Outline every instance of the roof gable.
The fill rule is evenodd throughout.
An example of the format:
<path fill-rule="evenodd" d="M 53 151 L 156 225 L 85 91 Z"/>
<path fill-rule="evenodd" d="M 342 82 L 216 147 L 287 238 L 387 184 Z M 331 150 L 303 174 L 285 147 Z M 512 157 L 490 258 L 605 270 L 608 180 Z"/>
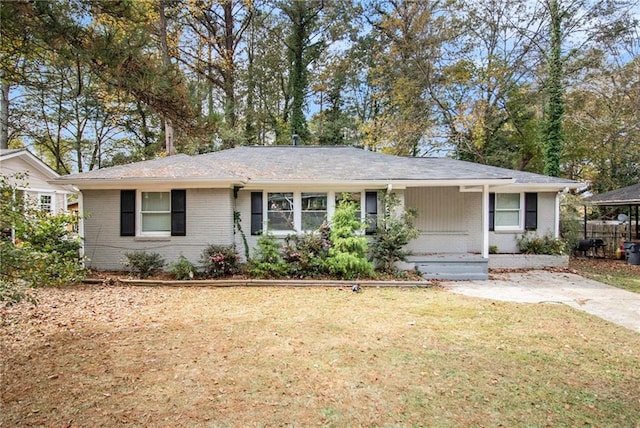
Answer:
<path fill-rule="evenodd" d="M 60 177 L 58 173 L 33 154 L 28 149 L 2 149 L 0 152 L 0 163 L 5 163 L 19 159 L 26 163 L 30 168 L 30 170 L 34 170 L 40 173 L 47 179 L 54 179 Z M 6 169 L 3 166 L 3 171 Z"/>

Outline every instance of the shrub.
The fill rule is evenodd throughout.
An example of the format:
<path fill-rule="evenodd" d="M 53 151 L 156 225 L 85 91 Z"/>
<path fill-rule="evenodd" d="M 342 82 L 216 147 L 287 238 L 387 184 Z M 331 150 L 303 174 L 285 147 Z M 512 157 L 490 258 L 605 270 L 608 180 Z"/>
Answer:
<path fill-rule="evenodd" d="M 211 245 L 204 250 L 203 251 L 201 261 L 203 268 L 204 275 L 211 278 L 216 278 L 234 275 L 240 272 L 240 264 L 238 254 L 234 245 L 225 246 L 219 245 Z"/>
<path fill-rule="evenodd" d="M 332 220 L 331 229 L 329 234 L 331 246 L 328 250 L 328 256 L 324 264 L 326 269 L 332 274 L 345 279 L 352 279 L 362 277 L 369 277 L 373 275 L 373 266 L 367 259 L 367 254 L 368 246 L 366 237 L 356 235 L 356 232 L 364 230 L 364 225 L 355 219 L 355 204 L 347 199 L 342 199 L 337 206 Z"/>
<path fill-rule="evenodd" d="M 583 229 L 583 220 L 582 213 L 583 205 L 582 196 L 567 194 L 561 194 L 561 210 L 560 233 L 568 248 L 576 248 L 579 242 L 582 237 Z"/>
<path fill-rule="evenodd" d="M 58 286 L 81 280 L 84 275 L 83 259 L 79 255 L 80 243 L 79 238 L 70 233 L 71 227 L 78 220 L 69 214 L 55 214 L 41 211 L 17 189 L 29 187 L 26 174 L 19 173 L 13 175 L 14 182 L 12 184 L 7 177 L 0 175 L 0 249 L 0 302 L 6 305 L 14 304 L 23 299 L 34 301 L 26 292 L 26 287 Z"/>
<path fill-rule="evenodd" d="M 151 253 L 147 253 L 146 251 L 135 251 L 130 253 L 125 253 L 125 260 L 124 265 L 129 268 L 130 273 L 142 279 L 148 278 L 148 277 L 161 270 L 165 265 L 165 261 L 160 254 L 155 252 Z"/>
<path fill-rule="evenodd" d="M 526 233 L 517 239 L 517 243 L 522 254 L 559 255 L 566 254 L 566 244 L 562 239 L 556 238 L 548 234 L 542 236 Z"/>
<path fill-rule="evenodd" d="M 322 276 L 325 272 L 325 268 L 324 263 L 328 256 L 328 252 L 331 245 L 329 238 L 329 228 L 326 222 L 316 232 L 299 235 L 290 235 L 285 239 L 285 243 L 282 247 L 282 256 L 287 265 L 287 275 L 297 277 L 315 277 Z"/>
<path fill-rule="evenodd" d="M 374 234 L 371 246 L 371 254 L 379 269 L 387 273 L 392 273 L 395 269 L 395 263 L 399 261 L 406 261 L 406 257 L 411 253 L 405 249 L 405 245 L 418 236 L 419 231 L 413 224 L 416 215 L 415 211 L 411 210 L 400 213 L 396 212 L 399 205 L 399 200 L 396 194 L 386 193 L 383 200 L 383 215 L 378 218 L 378 226 Z"/>
<path fill-rule="evenodd" d="M 249 260 L 247 267 L 249 275 L 253 277 L 264 278 L 276 278 L 286 275 L 287 271 L 287 266 L 280 252 L 280 245 L 275 237 L 272 234 L 268 233 L 260 236 L 257 243 L 258 247 L 253 258 Z"/>
<path fill-rule="evenodd" d="M 177 280 L 188 280 L 192 279 L 197 276 L 197 271 L 195 266 L 181 254 L 177 262 L 173 264 L 171 264 L 169 270 Z"/>

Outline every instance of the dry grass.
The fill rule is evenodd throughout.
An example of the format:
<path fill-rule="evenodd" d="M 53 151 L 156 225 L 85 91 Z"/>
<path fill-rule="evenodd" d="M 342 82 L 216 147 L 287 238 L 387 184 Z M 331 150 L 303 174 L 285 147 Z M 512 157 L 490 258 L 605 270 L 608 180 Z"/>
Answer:
<path fill-rule="evenodd" d="M 590 259 L 572 257 L 570 260 L 570 268 L 574 270 L 580 275 L 614 286 L 634 292 L 640 293 L 640 266 L 627 264 L 624 260 L 588 258 Z"/>
<path fill-rule="evenodd" d="M 2 378 L 0 426 L 152 426 L 156 427 L 237 426 L 631 426 L 640 425 L 640 335 L 561 305 L 519 305 L 466 298 L 436 289 L 367 289 L 358 294 L 333 288 L 199 288 L 145 288 L 87 286 L 39 291 L 39 306 L 22 305 L 1 311 Z"/>

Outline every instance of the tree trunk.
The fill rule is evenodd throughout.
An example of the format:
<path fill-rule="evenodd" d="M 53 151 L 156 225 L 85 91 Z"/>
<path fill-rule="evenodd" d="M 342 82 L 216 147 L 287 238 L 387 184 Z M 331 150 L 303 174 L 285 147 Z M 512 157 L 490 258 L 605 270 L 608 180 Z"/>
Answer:
<path fill-rule="evenodd" d="M 168 52 L 167 33 L 167 25 L 165 13 L 165 0 L 159 0 L 160 28 L 161 54 L 162 53 L 163 66 L 167 69 L 171 66 L 171 64 Z M 175 154 L 173 135 L 173 128 L 171 120 L 165 116 L 164 120 L 165 138 L 165 144 L 166 152 L 169 156 Z"/>
<path fill-rule="evenodd" d="M 0 149 L 8 149 L 8 134 L 9 112 L 9 99 L 10 85 L 3 81 L 0 85 Z M 0 71 L 0 82 L 2 79 L 2 71 Z"/>

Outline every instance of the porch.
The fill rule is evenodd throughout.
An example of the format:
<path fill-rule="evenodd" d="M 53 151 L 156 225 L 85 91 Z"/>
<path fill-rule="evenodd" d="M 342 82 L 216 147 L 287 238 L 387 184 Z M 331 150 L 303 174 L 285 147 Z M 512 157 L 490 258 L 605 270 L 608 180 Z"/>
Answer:
<path fill-rule="evenodd" d="M 569 255 L 563 255 L 558 256 L 550 255 L 510 254 L 493 254 L 486 258 L 479 254 L 471 253 L 439 253 L 437 254 L 414 254 L 408 257 L 403 269 L 417 269 L 425 279 L 456 280 L 464 281 L 469 280 L 488 280 L 488 269 L 504 269 L 508 270 L 525 269 L 567 268 L 569 263 Z"/>

